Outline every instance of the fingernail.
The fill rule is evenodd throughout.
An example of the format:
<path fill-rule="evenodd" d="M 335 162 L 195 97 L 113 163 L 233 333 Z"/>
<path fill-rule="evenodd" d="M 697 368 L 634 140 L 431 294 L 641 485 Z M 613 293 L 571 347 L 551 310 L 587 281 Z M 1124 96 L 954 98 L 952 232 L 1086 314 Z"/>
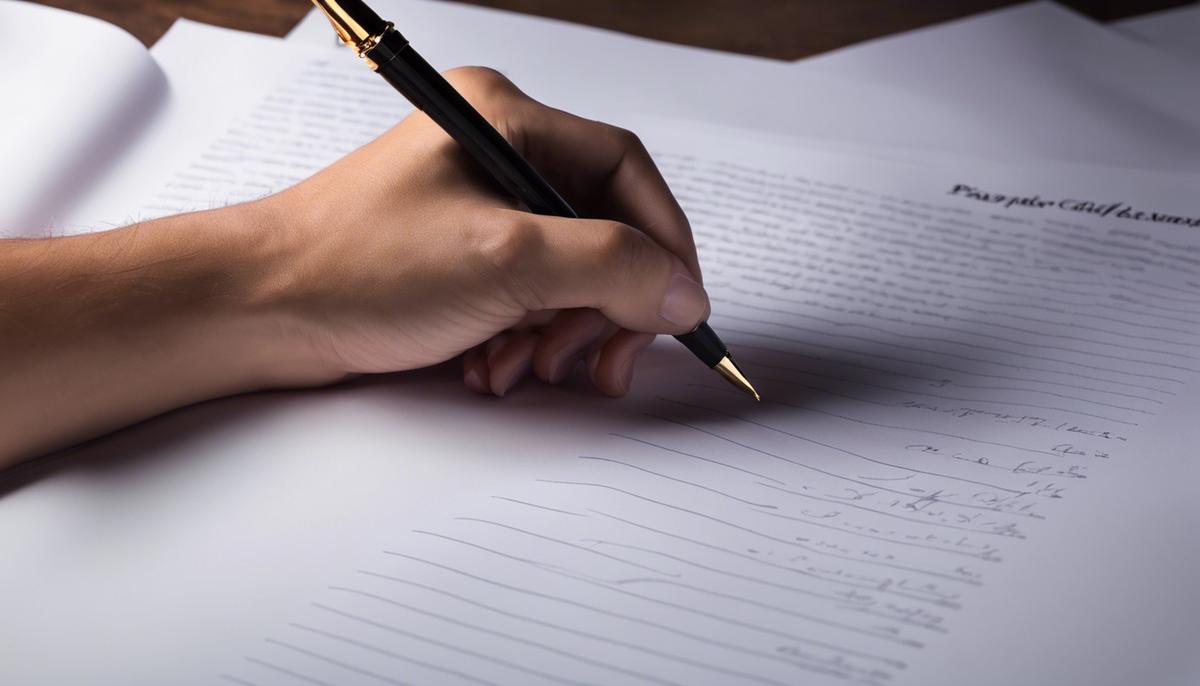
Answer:
<path fill-rule="evenodd" d="M 665 320 L 679 327 L 692 328 L 704 320 L 708 312 L 709 304 L 707 295 L 702 286 L 687 275 L 677 271 L 672 276 L 659 310 L 659 315 Z"/>
<path fill-rule="evenodd" d="M 486 392 L 488 386 L 477 366 L 473 366 L 465 373 L 465 382 L 468 387 L 477 392 Z"/>

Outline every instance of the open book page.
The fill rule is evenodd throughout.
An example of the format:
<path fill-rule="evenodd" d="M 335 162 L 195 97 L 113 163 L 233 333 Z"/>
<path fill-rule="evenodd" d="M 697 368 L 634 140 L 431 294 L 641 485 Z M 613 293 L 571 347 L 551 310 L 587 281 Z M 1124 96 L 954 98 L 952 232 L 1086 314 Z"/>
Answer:
<path fill-rule="evenodd" d="M 0 541 L 24 552 L 19 564 L 0 565 L 3 586 L 30 589 L 7 608 L 0 640 L 23 658 L 0 664 L 6 682 L 65 683 L 118 674 L 124 683 L 766 683 L 1178 683 L 1194 665 L 1196 598 L 1183 592 L 1197 573 L 1195 421 L 1200 248 L 1192 186 L 1127 172 L 998 167 L 980 162 L 943 169 L 847 156 L 679 124 L 639 127 L 693 221 L 714 303 L 714 323 L 765 395 L 758 406 L 735 394 L 668 339 L 652 348 L 626 401 L 601 401 L 576 382 L 561 388 L 521 387 L 502 402 L 471 396 L 449 368 L 330 391 L 237 399 L 179 413 L 85 448 L 76 464 L 0 501 Z M 150 215 L 254 197 L 307 174 L 386 124 L 400 105 L 362 95 L 356 114 L 318 97 L 323 88 L 353 88 L 333 54 L 304 62 L 162 179 L 161 189 L 120 210 Z M 95 640 L 93 618 L 116 618 L 124 629 Z"/>
<path fill-rule="evenodd" d="M 252 107 L 262 116 L 273 107 L 263 94 L 286 90 L 289 80 L 300 78 L 311 62 L 346 61 L 344 74 L 353 71 L 353 54 L 325 46 L 284 47 L 280 39 L 179 20 L 150 51 L 170 87 L 159 116 L 130 141 L 100 183 L 94 185 L 78 199 L 72 212 L 60 218 L 52 229 L 57 233 L 70 234 L 113 228 L 187 209 L 205 209 L 276 190 L 299 177 L 294 174 L 240 194 L 228 189 L 251 167 L 260 131 L 245 128 L 246 118 L 240 118 L 241 128 L 233 121 Z M 221 173 L 213 175 L 214 187 L 198 186 L 183 172 L 173 183 L 189 192 L 190 203 L 169 200 L 179 197 L 163 185 L 181 165 L 207 166 L 206 152 L 223 162 Z M 304 131 L 294 130 L 275 142 L 303 149 Z M 335 158 L 312 159 L 303 169 L 304 175 Z M 338 136 L 337 132 L 326 132 L 314 112 L 310 123 L 324 135 Z M 324 84 L 307 84 L 313 93 L 331 94 Z M 403 110 L 387 118 L 392 123 L 408 111 Z M 157 193 L 167 198 L 160 202 L 150 201 Z M 373 131 L 383 131 L 390 123 L 380 123 Z M 351 150 L 357 141 L 339 149 Z M 231 144 L 228 136 L 239 138 Z"/>
<path fill-rule="evenodd" d="M 438 65 L 477 63 L 512 69 L 521 84 L 551 78 L 553 72 L 566 72 L 575 83 L 615 74 L 630 98 L 642 112 L 681 90 L 700 88 L 707 94 L 701 106 L 674 116 L 826 139 L 910 148 L 921 152 L 941 150 L 1021 163 L 1033 159 L 1105 164 L 1200 174 L 1200 95 L 1193 70 L 1163 54 L 1052 3 L 1032 3 L 858 45 L 789 65 L 786 75 L 751 80 L 719 66 L 748 58 L 674 46 L 566 23 L 493 10 L 425 0 L 379 0 L 374 6 Z M 325 18 L 312 13 L 289 36 L 289 40 L 332 44 L 332 33 Z M 662 88 L 654 75 L 673 71 L 679 83 Z M 762 94 L 775 98 L 774 104 L 760 105 Z M 604 68 L 597 70 L 595 56 L 604 55 Z M 564 88 L 547 91 L 556 97 Z"/>
<path fill-rule="evenodd" d="M 38 235 L 44 227 L 66 212 L 74 199 L 111 165 L 112 160 L 154 115 L 166 92 L 162 75 L 142 44 L 119 28 L 96 19 L 28 2 L 0 0 L 0 90 L 4 95 L 0 100 L 0 161 L 5 171 L 0 190 L 0 236 Z"/>

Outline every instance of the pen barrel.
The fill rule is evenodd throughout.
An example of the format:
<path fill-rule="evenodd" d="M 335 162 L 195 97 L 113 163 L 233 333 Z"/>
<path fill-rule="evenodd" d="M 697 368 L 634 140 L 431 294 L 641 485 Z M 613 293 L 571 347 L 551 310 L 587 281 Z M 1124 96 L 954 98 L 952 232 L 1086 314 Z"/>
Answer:
<path fill-rule="evenodd" d="M 468 102 L 426 61 L 415 51 L 398 31 L 390 30 L 383 35 L 378 44 L 365 55 L 377 65 L 377 72 L 413 104 L 432 119 L 489 172 L 506 191 L 523 202 L 532 213 L 573 218 L 578 216 L 570 206 L 482 115 Z"/>

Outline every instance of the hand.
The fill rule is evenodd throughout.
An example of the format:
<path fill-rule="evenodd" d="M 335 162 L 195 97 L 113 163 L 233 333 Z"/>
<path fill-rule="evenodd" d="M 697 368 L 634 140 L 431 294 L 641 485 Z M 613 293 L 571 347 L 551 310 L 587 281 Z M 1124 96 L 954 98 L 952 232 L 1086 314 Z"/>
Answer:
<path fill-rule="evenodd" d="M 53 239 L 0 240 L 0 297 L 0 466 L 86 439 L 187 404 L 248 391 L 329 383 L 354 373 L 398 371 L 437 363 L 463 354 L 465 382 L 476 391 L 503 394 L 530 368 L 545 381 L 557 382 L 586 354 L 592 379 L 603 392 L 618 396 L 628 390 L 634 357 L 658 333 L 685 333 L 708 316 L 708 307 L 687 222 L 641 144 L 630 133 L 553 110 L 530 100 L 494 71 L 467 69 L 448 74 L 452 81 L 585 216 L 605 219 L 567 220 L 524 213 L 425 115 L 412 115 L 388 133 L 303 183 L 261 201 L 159 219 L 110 231 Z"/>
<path fill-rule="evenodd" d="M 263 232 L 277 258 L 271 277 L 274 301 L 282 303 L 318 369 L 331 381 L 344 374 L 397 371 L 426 366 L 463 354 L 465 384 L 474 390 L 502 395 L 530 370 L 545 382 L 558 383 L 586 356 L 591 380 L 604 393 L 620 396 L 629 389 L 634 360 L 658 333 L 686 333 L 707 317 L 709 310 L 688 222 L 641 143 L 629 132 L 551 109 L 527 97 L 501 75 L 488 69 L 466 68 L 447 73 L 447 78 L 566 198 L 587 219 L 546 218 L 524 212 L 445 133 L 420 112 L 412 115 L 381 137 L 299 185 L 258 203 L 280 228 Z"/>

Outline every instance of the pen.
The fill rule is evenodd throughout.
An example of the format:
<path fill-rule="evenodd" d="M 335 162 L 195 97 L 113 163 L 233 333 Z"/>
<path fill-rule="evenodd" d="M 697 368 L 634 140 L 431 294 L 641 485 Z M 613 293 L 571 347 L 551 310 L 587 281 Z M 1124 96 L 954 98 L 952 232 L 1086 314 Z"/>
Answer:
<path fill-rule="evenodd" d="M 313 0 L 314 4 L 325 14 L 344 43 L 354 49 L 358 56 L 445 131 L 494 177 L 501 186 L 537 214 L 576 218 L 577 214 L 544 178 L 435 70 L 413 49 L 403 35 L 360 0 Z M 704 321 L 692 332 L 675 337 L 703 362 L 741 390 L 758 400 L 760 396 L 734 362 L 724 344 L 712 328 Z"/>

